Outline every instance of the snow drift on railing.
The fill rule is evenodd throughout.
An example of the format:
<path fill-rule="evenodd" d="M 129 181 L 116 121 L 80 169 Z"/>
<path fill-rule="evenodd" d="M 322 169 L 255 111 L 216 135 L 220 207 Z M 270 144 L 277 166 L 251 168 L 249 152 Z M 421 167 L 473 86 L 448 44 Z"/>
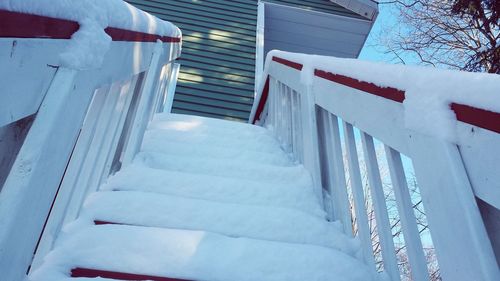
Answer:
<path fill-rule="evenodd" d="M 107 27 L 110 27 L 163 36 L 180 37 L 182 32 L 174 25 L 168 22 L 161 20 L 126 3 L 121 0 L 2 0 L 0 3 L 0 10 L 6 10 L 75 21 L 80 24 L 80 28 L 72 37 L 66 51 L 60 55 L 61 59 L 61 65 L 72 68 L 82 69 L 99 67 L 101 65 L 103 58 L 109 47 L 111 40 L 110 36 L 103 30 Z"/>
<path fill-rule="evenodd" d="M 404 92 L 405 124 L 407 128 L 425 134 L 434 136 L 448 141 L 455 142 L 457 138 L 456 133 L 456 115 L 450 107 L 452 103 L 462 104 L 494 112 L 500 112 L 500 75 L 483 73 L 473 73 L 461 71 L 438 69 L 430 67 L 415 66 L 393 65 L 363 61 L 356 59 L 345 59 L 325 56 L 309 55 L 285 52 L 276 50 L 268 53 L 266 60 L 266 64 L 260 86 L 257 91 L 251 117 L 252 118 L 255 114 L 268 73 L 268 68 L 273 57 L 279 57 L 303 65 L 301 72 L 301 82 L 308 86 L 312 85 L 315 77 L 315 70 L 321 70 L 377 85 L 377 86 L 394 88 Z"/>

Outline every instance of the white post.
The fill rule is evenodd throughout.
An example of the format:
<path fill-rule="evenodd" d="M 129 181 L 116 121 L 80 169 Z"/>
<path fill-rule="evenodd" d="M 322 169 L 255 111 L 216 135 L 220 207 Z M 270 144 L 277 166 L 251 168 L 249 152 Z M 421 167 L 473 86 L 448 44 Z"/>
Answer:
<path fill-rule="evenodd" d="M 159 65 L 163 50 L 161 42 L 157 42 L 155 47 L 150 66 L 146 75 L 135 118 L 132 123 L 130 135 L 130 138 L 124 150 L 123 167 L 131 163 L 134 157 L 139 150 L 142 143 L 143 134 L 149 121 L 149 114 L 148 110 L 151 105 L 151 95 L 154 94 L 154 86 L 157 79 L 157 75 Z"/>
<path fill-rule="evenodd" d="M 53 136 L 61 133 L 58 127 L 68 100 L 72 91 L 77 71 L 64 68 L 59 68 L 38 111 L 37 115 L 29 131 L 0 194 L 0 270 L 2 280 L 22 280 L 31 262 L 38 238 L 42 231 L 45 220 L 48 214 L 64 169 L 60 170 L 47 169 L 51 164 L 47 159 L 68 160 L 55 157 L 48 157 L 50 152 L 57 153 L 57 148 L 51 140 Z"/>
<path fill-rule="evenodd" d="M 500 274 L 489 238 L 487 234 L 465 169 L 457 146 L 453 144 L 423 136 L 413 135 L 411 139 L 412 159 L 426 213 L 442 276 L 444 280 L 482 280 L 487 281 L 500 280 Z"/>

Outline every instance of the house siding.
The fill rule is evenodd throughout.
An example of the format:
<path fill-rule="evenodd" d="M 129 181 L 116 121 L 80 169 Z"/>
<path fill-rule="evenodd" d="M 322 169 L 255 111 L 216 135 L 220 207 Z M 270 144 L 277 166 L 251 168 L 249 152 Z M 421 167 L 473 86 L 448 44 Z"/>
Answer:
<path fill-rule="evenodd" d="M 172 112 L 190 114 L 242 121 L 246 121 L 252 107 L 254 92 L 254 82 L 257 9 L 258 0 L 128 0 L 129 3 L 147 12 L 176 24 L 183 32 L 183 45 L 182 54 L 179 60 L 181 65 Z M 268 2 L 353 17 L 359 16 L 327 0 L 269 0 Z"/>

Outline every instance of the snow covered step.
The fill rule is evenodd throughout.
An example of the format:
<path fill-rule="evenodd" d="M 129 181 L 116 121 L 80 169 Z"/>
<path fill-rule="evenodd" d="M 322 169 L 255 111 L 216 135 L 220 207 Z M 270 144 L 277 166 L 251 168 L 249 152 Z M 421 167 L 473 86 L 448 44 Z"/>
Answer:
<path fill-rule="evenodd" d="M 195 146 L 200 145 L 212 146 L 216 147 L 238 149 L 271 153 L 279 152 L 281 148 L 279 144 L 268 132 L 263 135 L 251 135 L 247 137 L 235 135 L 229 132 L 221 132 L 219 133 L 211 131 L 203 133 L 197 131 L 189 132 L 174 130 L 161 130 L 155 129 L 150 126 L 146 133 L 149 138 L 154 138 L 172 142 L 184 143 Z M 285 153 L 282 150 L 281 153 Z"/>
<path fill-rule="evenodd" d="M 223 148 L 230 148 L 242 150 L 247 150 L 276 153 L 280 151 L 280 145 L 268 130 L 259 126 L 248 124 L 210 118 L 175 114 L 158 114 L 148 127 L 147 137 L 194 145 L 202 145 L 217 146 Z"/>
<path fill-rule="evenodd" d="M 238 137 L 243 137 L 247 136 L 252 137 L 256 135 L 269 135 L 269 132 L 263 127 L 250 124 L 212 118 L 198 116 L 179 114 L 161 113 L 155 115 L 149 127 L 153 129 L 172 130 L 182 131 L 190 133 L 206 133 L 218 135 L 219 132 Z"/>
<path fill-rule="evenodd" d="M 156 152 L 141 152 L 136 155 L 134 162 L 143 164 L 152 168 L 184 172 L 218 176 L 252 180 L 262 182 L 285 184 L 297 184 L 305 186 L 312 186 L 312 181 L 310 175 L 303 166 L 298 165 L 286 167 L 258 163 L 233 159 L 229 161 L 225 159 L 218 159 L 208 158 L 191 155 L 182 156 L 172 155 Z"/>
<path fill-rule="evenodd" d="M 116 225 L 86 226 L 74 225 L 72 230 L 60 240 L 55 249 L 46 258 L 44 264 L 31 275 L 31 281 L 56 281 L 71 280 L 69 273 L 76 268 L 85 268 L 118 272 L 195 280 L 240 281 L 317 281 L 321 280 L 352 281 L 365 281 L 374 280 L 364 264 L 348 255 L 330 248 L 307 245 L 282 243 L 242 238 L 232 238 L 208 232 Z"/>
<path fill-rule="evenodd" d="M 232 237 L 243 237 L 275 241 L 316 245 L 334 248 L 354 256 L 358 246 L 353 239 L 349 239 L 342 232 L 339 225 L 297 210 L 281 208 L 223 203 L 165 195 L 141 192 L 121 191 L 113 192 L 98 192 L 91 195 L 87 200 L 83 210 L 82 217 L 86 217 L 91 221 L 100 221 L 130 225 L 147 226 L 193 230 L 203 230 L 217 233 Z"/>
<path fill-rule="evenodd" d="M 161 134 L 155 134 L 148 130 L 145 135 L 142 146 L 142 151 L 151 152 L 159 152 L 178 156 L 193 155 L 209 158 L 214 158 L 230 160 L 235 159 L 241 161 L 246 161 L 283 166 L 288 166 L 292 165 L 291 161 L 281 149 L 274 149 L 273 151 L 263 152 L 255 150 L 248 150 L 243 147 L 231 147 L 215 145 L 210 145 L 203 142 L 197 144 L 169 140 L 168 138 L 163 136 L 163 134 L 169 134 L 164 132 Z"/>
<path fill-rule="evenodd" d="M 187 173 L 149 168 L 137 163 L 126 167 L 107 180 L 106 184 L 100 187 L 100 190 L 122 190 L 141 191 L 157 193 L 222 202 L 238 204 L 281 207 L 297 209 L 319 217 L 324 218 L 325 214 L 316 199 L 309 181 L 304 183 L 281 184 L 277 183 L 271 184 L 242 179 Z"/>

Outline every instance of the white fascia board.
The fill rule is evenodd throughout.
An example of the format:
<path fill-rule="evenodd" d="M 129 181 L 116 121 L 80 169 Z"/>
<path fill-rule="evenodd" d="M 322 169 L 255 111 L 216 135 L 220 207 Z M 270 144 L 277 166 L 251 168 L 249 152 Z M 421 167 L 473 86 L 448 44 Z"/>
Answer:
<path fill-rule="evenodd" d="M 366 18 L 374 22 L 378 14 L 378 4 L 376 1 L 370 0 L 330 0 L 330 1 L 339 5 Z"/>

